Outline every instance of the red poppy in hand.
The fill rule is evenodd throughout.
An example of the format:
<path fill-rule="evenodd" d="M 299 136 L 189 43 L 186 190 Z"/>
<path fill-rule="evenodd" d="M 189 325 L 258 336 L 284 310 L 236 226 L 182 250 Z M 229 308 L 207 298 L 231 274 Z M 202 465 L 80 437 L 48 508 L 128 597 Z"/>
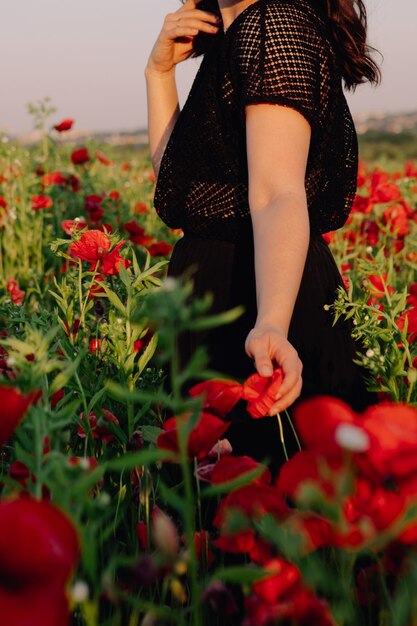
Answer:
<path fill-rule="evenodd" d="M 271 377 L 264 377 L 256 373 L 250 376 L 243 384 L 243 399 L 248 400 L 248 411 L 253 418 L 259 418 L 267 416 L 271 408 L 276 402 L 276 397 L 283 381 L 283 373 L 281 368 L 276 368 Z"/>

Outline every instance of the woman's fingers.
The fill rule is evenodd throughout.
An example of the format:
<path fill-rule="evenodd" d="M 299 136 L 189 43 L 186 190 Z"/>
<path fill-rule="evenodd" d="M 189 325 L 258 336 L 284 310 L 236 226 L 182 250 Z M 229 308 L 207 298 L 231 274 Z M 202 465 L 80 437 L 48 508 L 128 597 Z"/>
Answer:
<path fill-rule="evenodd" d="M 302 388 L 302 379 L 300 379 L 290 391 L 270 408 L 269 413 L 270 416 L 273 416 L 283 411 L 293 404 L 300 395 Z"/>
<path fill-rule="evenodd" d="M 271 376 L 273 372 L 273 366 L 271 358 L 269 354 L 268 346 L 263 336 L 256 336 L 256 334 L 251 331 L 245 343 L 245 350 L 249 357 L 254 359 L 256 369 L 261 376 Z"/>
<path fill-rule="evenodd" d="M 200 31 L 214 34 L 218 32 L 217 20 L 215 15 L 196 10 L 198 11 L 192 11 L 182 12 L 179 16 L 178 12 L 167 14 L 165 22 L 165 31 L 168 36 L 175 37 L 181 36 L 187 33 L 196 34 Z"/>
<path fill-rule="evenodd" d="M 261 376 L 271 376 L 274 368 L 274 360 L 280 368 L 281 367 L 283 374 L 283 381 L 280 387 L 277 391 L 276 401 L 270 410 L 269 414 L 274 415 L 290 406 L 300 395 L 302 388 L 302 373 L 303 365 L 296 350 L 284 335 L 280 332 L 265 328 L 263 329 L 255 328 L 249 334 L 245 343 L 245 350 L 248 355 L 254 359 L 256 369 Z"/>
<path fill-rule="evenodd" d="M 177 31 L 186 29 L 190 29 L 210 33 L 214 33 L 218 32 L 218 27 L 207 23 L 201 20 L 195 19 L 185 19 L 181 18 L 180 24 L 177 19 L 177 21 L 170 23 L 170 27 L 171 31 Z"/>
<path fill-rule="evenodd" d="M 294 349 L 294 354 L 289 359 L 284 361 L 281 366 L 283 371 L 284 378 L 277 394 L 277 400 L 271 408 L 269 414 L 271 415 L 275 415 L 289 407 L 300 395 L 302 388 L 302 373 L 303 365 Z"/>

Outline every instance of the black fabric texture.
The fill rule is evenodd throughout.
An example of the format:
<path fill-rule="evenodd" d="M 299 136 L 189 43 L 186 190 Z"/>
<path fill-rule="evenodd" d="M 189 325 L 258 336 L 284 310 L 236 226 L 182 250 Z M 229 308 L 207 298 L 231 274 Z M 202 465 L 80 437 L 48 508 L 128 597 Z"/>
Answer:
<path fill-rule="evenodd" d="M 340 68 L 327 22 L 314 6 L 314 0 L 258 0 L 240 13 L 225 34 L 221 31 L 214 36 L 210 49 L 205 53 L 187 99 L 169 139 L 160 166 L 154 200 L 156 211 L 167 225 L 200 236 L 236 241 L 250 218 L 248 199 L 248 175 L 245 122 L 245 105 L 257 103 L 279 104 L 295 109 L 307 119 L 312 130 L 305 180 L 311 230 L 320 233 L 338 229 L 346 222 L 354 200 L 357 185 L 358 145 L 354 124 L 343 92 Z"/>

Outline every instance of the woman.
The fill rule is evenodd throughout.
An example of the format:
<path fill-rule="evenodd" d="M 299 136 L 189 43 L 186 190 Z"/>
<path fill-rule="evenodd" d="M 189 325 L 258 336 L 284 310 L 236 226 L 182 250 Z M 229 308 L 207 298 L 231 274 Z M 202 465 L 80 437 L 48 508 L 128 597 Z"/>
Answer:
<path fill-rule="evenodd" d="M 366 38 L 366 12 L 362 0 L 209 0 L 199 5 L 196 0 L 188 0 L 175 12 L 168 14 L 148 60 L 146 71 L 150 151 L 157 178 L 155 206 L 160 217 L 172 228 L 183 228 L 184 236 L 175 244 L 168 271 L 169 276 L 192 275 L 195 296 L 210 290 L 214 296 L 213 313 L 242 304 L 246 312 L 234 323 L 203 334 L 183 333 L 179 348 L 182 365 L 188 360 L 199 341 L 209 347 L 210 367 L 240 381 L 256 371 L 267 378 L 277 365 L 283 369 L 284 381 L 269 416 L 255 422 L 238 403 L 227 435 L 236 454 L 248 454 L 256 459 L 268 459 L 274 475 L 283 461 L 275 415 L 311 395 L 323 393 L 339 397 L 360 411 L 376 399 L 366 390 L 362 372 L 352 361 L 358 348 L 351 337 L 351 323 L 339 321 L 334 325 L 324 305 L 332 303 L 342 280 L 333 257 L 321 234 L 342 227 L 350 212 L 357 186 L 357 136 L 341 83 L 352 89 L 366 80 L 377 84 L 380 72 L 370 56 Z M 204 56 L 188 98 L 180 113 L 175 80 L 175 67 L 179 62 L 204 51 Z"/>

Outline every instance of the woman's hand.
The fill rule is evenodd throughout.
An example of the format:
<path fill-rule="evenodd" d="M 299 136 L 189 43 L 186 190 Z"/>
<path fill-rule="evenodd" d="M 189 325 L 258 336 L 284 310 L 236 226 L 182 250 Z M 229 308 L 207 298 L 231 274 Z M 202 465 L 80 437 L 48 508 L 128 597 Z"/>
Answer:
<path fill-rule="evenodd" d="M 199 0 L 187 0 L 182 7 L 175 12 L 166 15 L 162 29 L 152 50 L 147 65 L 147 70 L 161 74 L 169 73 L 174 69 L 175 65 L 185 60 L 190 57 L 193 51 L 193 41 L 200 31 L 215 34 L 218 32 L 218 20 L 217 16 L 209 12 L 200 10 L 196 8 Z"/>
<path fill-rule="evenodd" d="M 245 342 L 245 350 L 249 357 L 254 358 L 257 371 L 262 376 L 271 376 L 274 368 L 274 359 L 283 372 L 284 379 L 277 396 L 277 402 L 271 407 L 269 415 L 275 415 L 287 408 L 299 397 L 302 387 L 302 373 L 303 365 L 296 350 L 288 340 L 283 330 L 278 326 L 266 324 L 258 324 L 250 331 Z"/>

